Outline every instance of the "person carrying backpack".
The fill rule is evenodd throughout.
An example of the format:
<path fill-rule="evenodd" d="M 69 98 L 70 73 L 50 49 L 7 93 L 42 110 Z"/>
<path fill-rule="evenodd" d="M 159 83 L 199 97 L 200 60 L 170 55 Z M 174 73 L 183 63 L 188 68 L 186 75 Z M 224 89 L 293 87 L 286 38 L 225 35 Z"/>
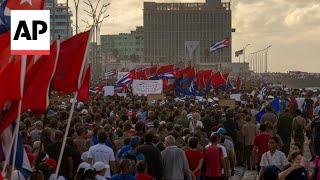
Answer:
<path fill-rule="evenodd" d="M 136 165 L 138 161 L 144 161 L 145 159 L 144 155 L 141 153 L 137 152 L 137 148 L 139 143 L 139 137 L 135 136 L 131 138 L 131 142 L 130 143 L 131 149 L 123 154 L 121 158 L 121 160 L 126 159 L 130 161 L 131 165 L 131 169 L 130 174 L 135 175 L 137 171 L 136 169 Z"/>

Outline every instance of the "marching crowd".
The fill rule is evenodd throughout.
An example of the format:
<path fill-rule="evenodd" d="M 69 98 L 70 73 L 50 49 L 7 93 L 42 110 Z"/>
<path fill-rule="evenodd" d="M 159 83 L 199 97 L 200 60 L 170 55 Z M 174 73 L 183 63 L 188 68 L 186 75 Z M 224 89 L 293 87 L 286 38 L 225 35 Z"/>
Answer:
<path fill-rule="evenodd" d="M 195 98 L 188 98 L 180 99 L 168 94 L 164 100 L 150 103 L 147 98 L 129 95 L 125 97 L 113 96 L 105 97 L 101 94 L 91 94 L 89 102 L 77 102 L 71 125 L 59 172 L 58 179 L 97 180 L 107 179 L 116 180 L 150 180 L 154 179 L 173 180 L 204 180 L 227 179 L 235 175 L 235 167 L 242 166 L 249 170 L 257 170 L 259 179 L 271 180 L 282 179 L 291 180 L 320 179 L 318 172 L 320 165 L 320 100 L 319 92 L 292 90 L 286 91 L 282 90 L 269 90 L 263 98 L 258 98 L 257 94 L 243 94 L 236 107 L 220 107 L 217 98 L 206 100 L 206 97 L 200 101 Z M 38 115 L 31 112 L 22 114 L 20 128 L 28 158 L 34 170 L 28 179 L 44 180 L 55 179 L 55 173 L 68 117 L 71 106 L 70 97 L 52 93 L 53 99 L 46 115 Z M 275 113 L 270 103 L 274 97 L 279 97 L 281 101 L 281 113 Z M 312 158 L 308 159 L 303 156 L 305 142 L 309 139 Z M 21 180 L 25 179 L 19 170 L 8 174 L 9 178 Z M 257 115 L 263 107 L 266 111 L 258 122 Z M 219 99 L 223 99 L 227 95 L 219 92 Z M 298 97 L 304 97 L 304 102 L 300 103 Z"/>

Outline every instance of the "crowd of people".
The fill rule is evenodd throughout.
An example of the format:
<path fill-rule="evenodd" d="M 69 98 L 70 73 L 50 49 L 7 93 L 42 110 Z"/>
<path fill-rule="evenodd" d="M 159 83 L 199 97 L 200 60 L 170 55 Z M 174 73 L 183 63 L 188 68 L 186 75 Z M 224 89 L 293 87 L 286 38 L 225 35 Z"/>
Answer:
<path fill-rule="evenodd" d="M 96 180 L 110 179 L 115 180 L 159 180 L 205 180 L 228 179 L 235 175 L 236 166 L 242 166 L 249 170 L 255 170 L 259 172 L 257 178 L 268 180 L 284 179 L 289 180 L 320 179 L 318 172 L 320 165 L 320 100 L 319 92 L 292 90 L 287 91 L 281 90 L 269 89 L 262 98 L 255 94 L 247 94 L 242 91 L 241 102 L 237 102 L 237 107 L 220 107 L 217 99 L 209 101 L 204 100 L 200 101 L 192 97 L 180 99 L 168 93 L 164 100 L 151 103 L 144 97 L 133 96 L 128 93 L 127 97 L 111 96 L 105 97 L 101 94 L 92 94 L 88 102 L 78 102 L 72 118 L 71 126 L 57 179 Z M 31 112 L 22 115 L 20 126 L 28 158 L 34 170 L 29 179 L 45 180 L 54 179 L 66 125 L 71 105 L 69 96 L 52 93 L 52 99 L 50 107 L 46 115 L 38 115 Z M 274 97 L 281 97 L 281 113 L 275 113 L 270 103 Z M 303 156 L 305 143 L 308 139 L 312 158 L 308 159 Z M 26 179 L 18 170 L 7 175 L 14 179 Z M 256 116 L 263 107 L 266 111 L 259 122 Z M 227 93 L 220 92 L 215 94 L 220 99 L 227 98 Z M 305 97 L 303 105 L 299 105 L 298 97 Z"/>

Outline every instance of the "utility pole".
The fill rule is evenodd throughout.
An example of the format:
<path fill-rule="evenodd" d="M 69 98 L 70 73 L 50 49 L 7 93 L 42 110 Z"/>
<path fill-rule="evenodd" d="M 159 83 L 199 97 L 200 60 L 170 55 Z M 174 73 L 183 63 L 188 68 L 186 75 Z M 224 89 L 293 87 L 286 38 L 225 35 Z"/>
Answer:
<path fill-rule="evenodd" d="M 269 50 L 272 46 L 273 45 L 269 45 L 266 49 L 265 58 L 265 72 L 268 73 L 268 52 Z"/>
<path fill-rule="evenodd" d="M 252 44 L 247 44 L 243 49 L 244 63 L 246 62 L 246 58 L 245 53 L 247 47 L 251 45 Z M 239 63 L 240 63 L 240 62 L 239 61 Z"/>

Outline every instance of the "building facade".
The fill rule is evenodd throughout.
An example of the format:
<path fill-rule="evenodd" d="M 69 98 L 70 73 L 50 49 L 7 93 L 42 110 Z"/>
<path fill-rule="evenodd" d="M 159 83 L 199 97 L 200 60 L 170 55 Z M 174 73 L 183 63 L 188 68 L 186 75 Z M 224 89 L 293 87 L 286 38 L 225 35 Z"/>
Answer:
<path fill-rule="evenodd" d="M 58 1 L 56 0 L 46 0 L 45 3 L 45 9 L 51 10 L 50 11 L 50 24 L 51 32 L 50 30 L 51 40 L 60 39 L 65 39 L 71 36 L 73 31 L 71 26 L 72 22 L 71 18 L 72 14 L 70 8 L 68 8 L 66 4 L 56 2 Z"/>
<path fill-rule="evenodd" d="M 210 46 L 212 44 L 227 38 L 231 40 L 232 29 L 231 24 L 231 14 L 230 3 L 222 3 L 221 0 L 207 0 L 203 3 L 166 3 L 144 2 L 144 58 L 145 62 L 164 63 L 177 63 L 183 61 L 187 61 L 197 63 L 226 63 L 231 62 L 232 53 L 231 46 L 212 53 L 209 52 Z"/>
<path fill-rule="evenodd" d="M 101 40 L 101 47 L 102 53 L 106 55 L 111 54 L 119 61 L 122 60 L 131 60 L 135 62 L 139 62 L 143 60 L 143 50 L 144 46 L 143 33 L 143 28 L 141 27 L 137 27 L 136 31 L 131 31 L 131 33 L 122 33 L 115 35 L 102 35 L 100 36 Z"/>

